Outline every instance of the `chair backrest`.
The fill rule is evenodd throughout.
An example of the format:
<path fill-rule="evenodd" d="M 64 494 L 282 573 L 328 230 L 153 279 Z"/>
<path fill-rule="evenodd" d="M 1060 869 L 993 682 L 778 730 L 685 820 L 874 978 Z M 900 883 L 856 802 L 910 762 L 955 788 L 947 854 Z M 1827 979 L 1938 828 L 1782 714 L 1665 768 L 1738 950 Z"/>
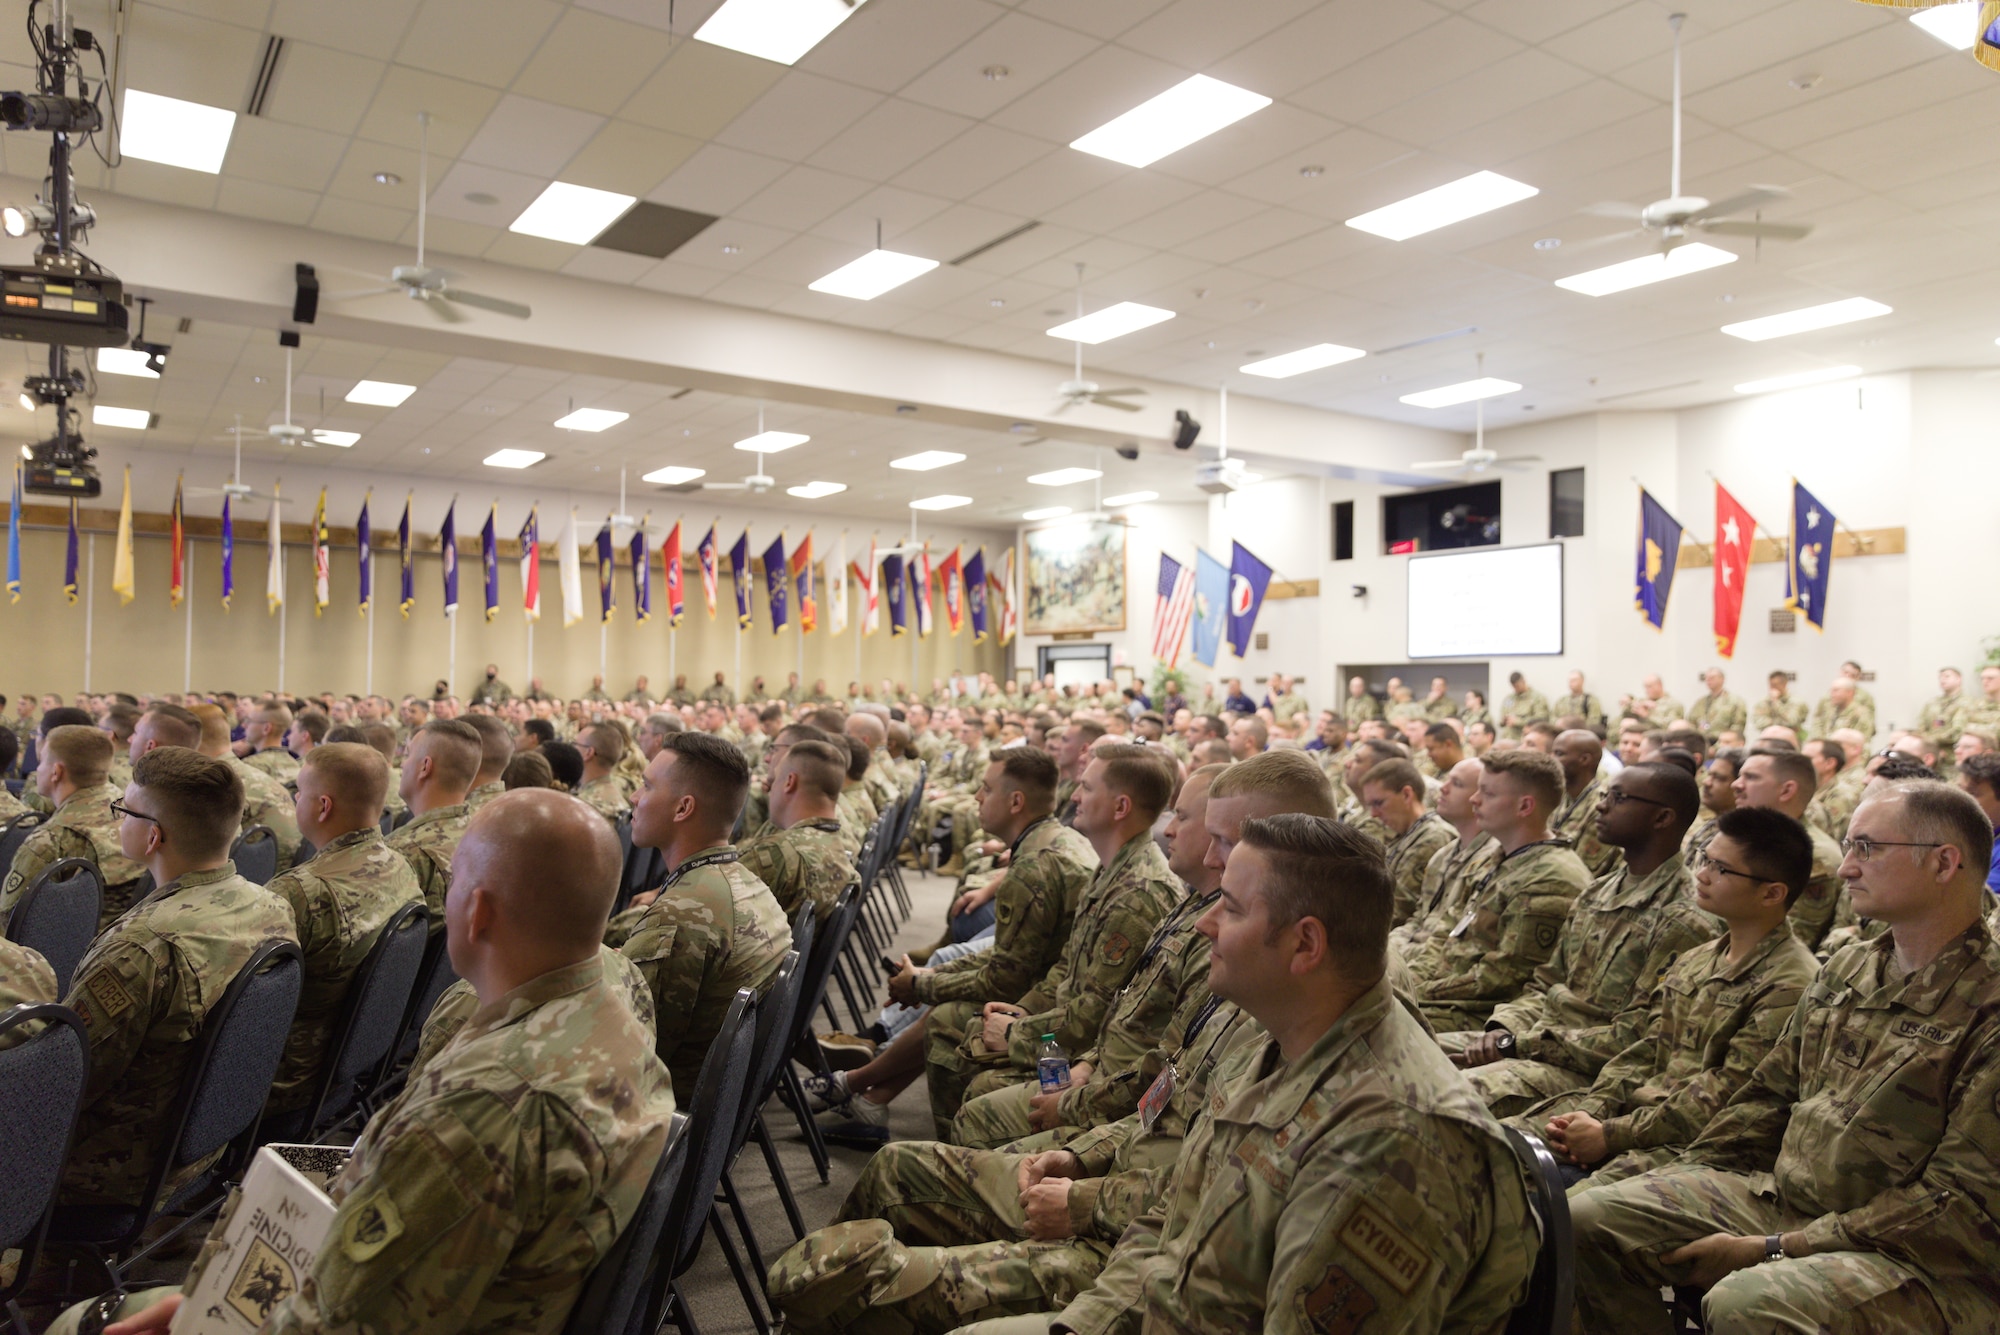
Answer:
<path fill-rule="evenodd" d="M 689 1105 L 691 1147 L 661 1244 L 674 1246 L 671 1264 L 663 1268 L 668 1280 L 683 1274 L 697 1254 L 714 1195 L 733 1155 L 730 1135 L 748 1084 L 756 1034 L 757 1001 L 749 988 L 738 991 L 706 1056 Z"/>
<path fill-rule="evenodd" d="M 793 1032 L 784 1049 L 788 1052 L 801 1039 L 828 986 L 833 966 L 845 945 L 859 911 L 859 885 L 851 882 L 841 893 L 826 921 L 802 938 L 800 924 L 794 923 L 794 945 L 800 945 L 803 938 L 805 966 L 801 977 L 798 1006 L 793 1019 Z"/>
<path fill-rule="evenodd" d="M 781 1063 L 788 1060 L 796 1039 L 792 1031 L 803 978 L 801 968 L 803 957 L 794 942 L 760 1000 L 749 1073 L 732 1134 L 731 1146 L 739 1153 L 747 1139 L 756 1114 L 769 1097 Z"/>
<path fill-rule="evenodd" d="M 927 780 L 928 766 L 921 763 L 914 786 L 904 797 L 900 807 L 893 845 L 899 851 L 906 842 L 917 811 L 921 803 Z"/>
<path fill-rule="evenodd" d="M 1544 1142 L 1508 1127 L 1503 1129 L 1521 1167 L 1542 1239 L 1526 1299 L 1511 1313 L 1505 1335 L 1569 1335 L 1576 1277 L 1572 1224 L 1559 1165 Z"/>
<path fill-rule="evenodd" d="M 397 1046 L 397 1056 L 413 1054 L 418 1046 L 422 1028 L 442 993 L 459 979 L 448 956 L 446 934 L 442 931 L 433 932 L 420 966 L 417 981 L 401 1026 L 401 1039 Z"/>
<path fill-rule="evenodd" d="M 857 878 L 861 892 L 865 894 L 868 887 L 872 886 L 879 859 L 879 841 L 873 828 L 864 837 L 862 846 L 856 858 Z"/>
<path fill-rule="evenodd" d="M 390 830 L 399 829 L 414 819 L 415 812 L 406 806 L 403 810 L 395 815 L 391 823 Z"/>
<path fill-rule="evenodd" d="M 205 1021 L 181 1087 L 164 1123 L 168 1131 L 158 1150 L 140 1212 L 142 1226 L 160 1204 L 161 1187 L 172 1173 L 233 1142 L 250 1143 L 276 1074 L 303 984 L 302 950 L 294 941 L 266 940 L 239 971 Z"/>
<path fill-rule="evenodd" d="M 278 844 L 275 834 L 269 827 L 260 825 L 244 831 L 231 848 L 231 859 L 240 875 L 256 884 L 266 885 L 278 872 Z"/>
<path fill-rule="evenodd" d="M 92 862 L 78 858 L 64 858 L 44 870 L 32 883 L 7 918 L 6 939 L 38 951 L 55 971 L 58 995 L 67 995 L 72 974 L 96 936 L 103 895 L 102 875 Z"/>
<path fill-rule="evenodd" d="M 292 868 L 302 866 L 311 861 L 317 854 L 317 847 L 309 841 L 302 841 L 295 851 L 291 864 Z"/>
<path fill-rule="evenodd" d="M 369 1081 L 365 1078 L 380 1068 L 396 1046 L 429 944 L 429 913 L 422 901 L 404 905 L 382 927 L 351 983 L 335 1028 L 306 1126 L 308 1140 L 325 1124 L 348 1112 Z"/>
<path fill-rule="evenodd" d="M 639 1207 L 586 1282 L 564 1326 L 564 1335 L 622 1335 L 632 1323 L 632 1318 L 646 1294 L 647 1284 L 659 1263 L 658 1243 L 689 1155 L 688 1116 L 675 1112 L 671 1121 L 666 1149 L 660 1158 Z"/>
<path fill-rule="evenodd" d="M 394 813 L 385 808 L 379 822 L 380 833 L 386 838 L 395 828 L 394 819 Z"/>
<path fill-rule="evenodd" d="M 0 1173 L 0 1251 L 22 1249 L 14 1286 L 0 1285 L 0 1299 L 10 1299 L 34 1269 L 80 1109 L 89 1066 L 87 1033 L 78 1014 L 65 1006 L 45 1004 L 17 1006 L 0 1015 L 0 1041 L 19 1037 L 32 1026 L 41 1026 L 33 1036 L 0 1052 L 0 1125 L 7 1128 L 6 1170 Z"/>
<path fill-rule="evenodd" d="M 0 829 L 0 876 L 11 866 L 14 855 L 31 834 L 49 818 L 44 813 L 29 811 L 20 814 Z"/>

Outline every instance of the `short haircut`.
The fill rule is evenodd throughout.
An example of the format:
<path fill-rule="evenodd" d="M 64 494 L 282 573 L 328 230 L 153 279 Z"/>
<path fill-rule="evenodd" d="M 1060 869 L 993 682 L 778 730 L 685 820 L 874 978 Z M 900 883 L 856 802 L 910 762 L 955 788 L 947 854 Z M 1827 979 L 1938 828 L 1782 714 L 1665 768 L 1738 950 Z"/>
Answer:
<path fill-rule="evenodd" d="M 835 736 L 807 723 L 795 723 L 782 728 L 773 740 L 779 744 L 790 745 L 803 741 L 831 742 Z"/>
<path fill-rule="evenodd" d="M 1244 821 L 1239 844 L 1265 852 L 1270 875 L 1262 888 L 1268 924 L 1274 932 L 1311 916 L 1325 927 L 1330 963 L 1341 978 L 1355 982 L 1379 981 L 1385 969 L 1388 937 L 1393 918 L 1393 890 L 1382 845 L 1370 836 L 1331 818 L 1291 813 Z"/>
<path fill-rule="evenodd" d="M 584 770 L 582 756 L 576 747 L 570 742 L 558 740 L 549 743 L 538 749 L 545 758 L 550 768 L 553 780 L 564 789 L 573 791 L 581 784 Z"/>
<path fill-rule="evenodd" d="M 1428 725 L 1425 730 L 1425 739 L 1447 742 L 1455 746 L 1462 744 L 1458 731 L 1447 722 L 1439 721 Z"/>
<path fill-rule="evenodd" d="M 1045 750 L 1029 746 L 1011 747 L 993 754 L 991 763 L 1000 767 L 1003 787 L 1022 792 L 1031 808 L 1045 811 L 1052 808 L 1055 793 L 1060 781 L 1059 767 L 1053 756 Z"/>
<path fill-rule="evenodd" d="M 314 747 L 301 761 L 301 771 L 313 771 L 340 802 L 360 810 L 372 810 L 378 818 L 386 797 L 390 774 L 387 762 L 379 753 L 364 743 L 324 743 Z"/>
<path fill-rule="evenodd" d="M 1699 773 L 1700 757 L 1694 752 L 1679 746 L 1667 746 L 1660 751 L 1656 762 L 1679 769 L 1691 777 Z"/>
<path fill-rule="evenodd" d="M 203 749 L 227 748 L 231 739 L 231 728 L 226 713 L 216 705 L 201 704 L 190 708 L 189 712 L 197 719 L 200 732 L 198 746 Z"/>
<path fill-rule="evenodd" d="M 480 773 L 499 776 L 513 752 L 513 742 L 507 726 L 498 716 L 490 714 L 466 714 L 462 719 L 479 734 L 481 747 Z"/>
<path fill-rule="evenodd" d="M 1229 766 L 1235 758 L 1230 754 L 1226 742 L 1212 738 L 1196 743 L 1192 749 L 1192 758 L 1200 764 Z"/>
<path fill-rule="evenodd" d="M 394 729 L 385 723 L 372 722 L 365 725 L 362 729 L 366 741 L 387 759 L 393 760 L 396 750 L 397 741 Z"/>
<path fill-rule="evenodd" d="M 1265 796 L 1284 811 L 1332 819 L 1335 809 L 1331 780 L 1303 751 L 1281 750 L 1262 753 L 1222 769 L 1214 778 L 1208 794 L 1211 800 L 1233 797 Z"/>
<path fill-rule="evenodd" d="M 591 748 L 598 762 L 609 767 L 615 767 L 622 759 L 625 745 L 622 731 L 608 723 L 597 723 L 582 729 L 577 736 L 579 747 L 586 745 Z"/>
<path fill-rule="evenodd" d="M 433 771 L 447 788 L 469 789 L 476 778 L 480 765 L 482 749 L 480 735 L 472 726 L 461 719 L 432 719 L 416 730 L 415 738 L 432 738 L 427 751 L 433 761 Z"/>
<path fill-rule="evenodd" d="M 197 748 L 202 739 L 202 724 L 200 719 L 188 709 L 177 705 L 162 703 L 151 706 L 140 722 L 150 721 L 150 728 L 158 744 Z"/>
<path fill-rule="evenodd" d="M 1409 750 L 1400 743 L 1385 738 L 1364 740 L 1356 743 L 1353 748 L 1353 753 L 1358 756 L 1373 757 L 1374 764 L 1391 760 L 1409 760 Z"/>
<path fill-rule="evenodd" d="M 299 714 L 295 720 L 296 725 L 304 729 L 308 736 L 316 746 L 324 742 L 331 725 L 328 715 L 315 710 L 307 710 Z"/>
<path fill-rule="evenodd" d="M 865 776 L 871 760 L 871 749 L 864 740 L 843 733 L 828 740 L 830 745 L 843 747 L 847 753 L 846 774 L 849 780 L 858 782 Z"/>
<path fill-rule="evenodd" d="M 324 744 L 358 744 L 372 746 L 363 727 L 351 723 L 338 725 L 329 730 Z"/>
<path fill-rule="evenodd" d="M 780 770 L 788 769 L 798 774 L 802 786 L 812 789 L 830 801 L 837 801 L 845 786 L 849 757 L 845 747 L 837 748 L 828 742 L 802 741 L 791 746 L 786 752 Z"/>
<path fill-rule="evenodd" d="M 1260 749 L 1269 745 L 1270 736 L 1269 729 L 1262 719 L 1252 716 L 1246 716 L 1238 721 L 1240 726 L 1244 727 L 1256 740 Z"/>
<path fill-rule="evenodd" d="M 1105 725 L 1099 721 L 1087 719 L 1078 719 L 1068 724 L 1066 731 L 1074 731 L 1085 738 L 1084 748 L 1087 752 L 1091 745 L 1108 733 Z"/>
<path fill-rule="evenodd" d="M 1845 747 L 1839 742 L 1831 738 L 1813 738 L 1809 744 L 1817 744 L 1821 749 L 1823 758 L 1833 762 L 1837 770 L 1845 767 L 1849 759 Z"/>
<path fill-rule="evenodd" d="M 1992 826 L 1974 798 L 1962 790 L 1937 780 L 1900 780 L 1883 796 L 1901 798 L 1907 818 L 1909 831 L 1916 839 L 1954 846 L 1961 851 L 1967 871 L 1983 882 L 1991 863 L 1994 835 Z"/>
<path fill-rule="evenodd" d="M 519 788 L 548 788 L 553 786 L 554 775 L 546 757 L 539 750 L 521 752 L 512 757 L 502 775 L 503 786 L 509 791 Z"/>
<path fill-rule="evenodd" d="M 642 731 L 649 731 L 658 736 L 664 736 L 685 730 L 685 723 L 678 715 L 661 712 L 657 712 L 649 715 L 643 722 Z"/>
<path fill-rule="evenodd" d="M 45 737 L 57 727 L 73 725 L 91 727 L 95 727 L 95 721 L 87 711 L 73 706 L 58 706 L 43 713 L 39 726 L 40 735 Z"/>
<path fill-rule="evenodd" d="M 1490 752 L 1481 760 L 1487 772 L 1506 776 L 1536 800 L 1538 811 L 1546 818 L 1552 817 L 1566 795 L 1567 787 L 1562 768 L 1552 755 L 1525 748 L 1515 750 Z"/>
<path fill-rule="evenodd" d="M 1742 868 L 1761 881 L 1780 882 L 1787 887 L 1786 908 L 1791 907 L 1810 883 L 1813 863 L 1813 844 L 1809 833 L 1802 823 L 1774 809 L 1739 806 L 1716 817 L 1716 834 L 1728 838 L 1744 849 L 1748 867 Z"/>
<path fill-rule="evenodd" d="M 1399 793 L 1407 789 L 1415 792 L 1420 800 L 1425 791 L 1424 777 L 1413 763 L 1407 760 L 1395 759 L 1378 763 L 1362 776 L 1360 784 L 1364 787 L 1373 783 L 1387 793 Z"/>
<path fill-rule="evenodd" d="M 104 724 L 114 741 L 128 741 L 141 714 L 136 705 L 130 705 L 120 702 L 107 707 L 104 717 Z"/>
<path fill-rule="evenodd" d="M 292 711 L 280 702 L 264 705 L 258 712 L 258 718 L 267 728 L 274 727 L 281 733 L 289 729 L 293 721 Z"/>
<path fill-rule="evenodd" d="M 1663 757 L 1661 761 L 1629 766 L 1624 772 L 1634 774 L 1645 781 L 1653 797 L 1667 806 L 1674 816 L 1677 828 L 1683 832 L 1693 824 L 1701 810 L 1700 789 L 1692 770 Z"/>
<path fill-rule="evenodd" d="M 1156 818 L 1171 802 L 1175 777 L 1156 750 L 1133 744 L 1116 743 L 1095 747 L 1091 757 L 1104 765 L 1104 780 L 1110 789 L 1129 798 L 1135 807 L 1150 820 Z"/>
<path fill-rule="evenodd" d="M 1780 782 L 1791 781 L 1796 783 L 1804 796 L 1809 799 L 1816 791 L 1818 786 L 1817 775 L 1811 760 L 1796 750 L 1778 750 L 1761 743 L 1750 748 L 1745 758 L 1765 757 L 1771 760 L 1774 774 Z"/>
<path fill-rule="evenodd" d="M 1908 780 L 1936 780 L 1940 777 L 1937 771 L 1914 756 L 1892 751 L 1885 756 L 1872 779 L 1893 782 Z"/>
<path fill-rule="evenodd" d="M 689 730 L 663 738 L 662 752 L 674 754 L 673 768 L 683 792 L 691 791 L 708 798 L 733 821 L 743 807 L 750 786 L 750 769 L 740 750 L 733 744 L 715 735 Z"/>
<path fill-rule="evenodd" d="M 811 709 L 804 717 L 804 721 L 829 734 L 841 734 L 844 730 L 847 716 L 842 710 L 824 707 Z M 968 711 L 967 722 L 977 722 L 976 718 Z"/>
<path fill-rule="evenodd" d="M 1533 720 L 1524 727 L 1524 733 L 1530 733 L 1548 738 L 1552 741 L 1561 732 L 1556 724 L 1546 720 Z"/>
<path fill-rule="evenodd" d="M 111 737 L 97 728 L 84 725 L 63 725 L 49 732 L 42 740 L 42 753 L 63 764 L 72 783 L 80 788 L 93 787 L 105 781 L 115 749 Z"/>
<path fill-rule="evenodd" d="M 538 717 L 532 717 L 523 721 L 522 730 L 525 735 L 535 738 L 537 745 L 545 745 L 555 739 L 555 728 L 550 720 Z"/>
<path fill-rule="evenodd" d="M 1983 785 L 1995 798 L 2000 798 L 2000 752 L 1982 752 L 1968 757 L 1958 765 L 1961 776 L 1968 782 Z"/>
<path fill-rule="evenodd" d="M 134 767 L 133 786 L 145 792 L 167 837 L 191 857 L 201 859 L 226 855 L 242 826 L 245 792 L 240 778 L 227 762 L 202 756 L 195 750 L 177 747 L 158 747 L 141 757 Z"/>
<path fill-rule="evenodd" d="M 1732 775 L 1739 774 L 1745 754 L 1743 748 L 1736 747 L 1719 748 L 1708 757 L 1708 764 L 1719 762 L 1729 765 Z"/>
<path fill-rule="evenodd" d="M 757 716 L 760 722 L 766 724 L 781 722 L 784 716 L 784 707 L 780 704 L 773 703 L 765 706 L 759 710 Z"/>

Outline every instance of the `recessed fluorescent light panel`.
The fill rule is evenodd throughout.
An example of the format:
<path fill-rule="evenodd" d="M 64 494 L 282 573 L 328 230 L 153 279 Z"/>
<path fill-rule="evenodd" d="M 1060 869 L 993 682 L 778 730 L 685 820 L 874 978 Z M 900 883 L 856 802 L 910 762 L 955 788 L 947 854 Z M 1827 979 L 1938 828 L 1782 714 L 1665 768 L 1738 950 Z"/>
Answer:
<path fill-rule="evenodd" d="M 1347 220 L 1345 225 L 1399 242 L 1537 195 L 1537 188 L 1490 171 L 1481 171 Z"/>
<path fill-rule="evenodd" d="M 1493 377 L 1484 377 L 1402 396 L 1400 402 L 1414 406 L 1436 409 L 1514 393 L 1523 389 L 1520 384 Z"/>
<path fill-rule="evenodd" d="M 1023 511 L 1022 519 L 1029 521 L 1036 521 L 1064 517 L 1073 513 L 1072 508 L 1068 506 L 1053 506 Z"/>
<path fill-rule="evenodd" d="M 512 469 L 525 469 L 547 457 L 543 452 L 516 448 L 503 448 L 485 457 L 483 463 L 489 466 Z"/>
<path fill-rule="evenodd" d="M 939 261 L 877 248 L 808 285 L 811 290 L 865 301 L 871 300 L 938 267 Z"/>
<path fill-rule="evenodd" d="M 1134 167 L 1145 167 L 1240 120 L 1271 104 L 1270 98 L 1203 75 L 1196 74 L 1069 144 L 1072 148 Z"/>
<path fill-rule="evenodd" d="M 118 129 L 121 155 L 216 175 L 220 171 L 232 134 L 236 113 L 229 110 L 128 88 L 124 95 L 123 115 Z"/>
<path fill-rule="evenodd" d="M 1283 379 L 1363 357 L 1367 354 L 1363 350 L 1331 343 L 1322 343 L 1292 352 L 1256 361 L 1239 367 L 1240 372 L 1274 379 Z"/>
<path fill-rule="evenodd" d="M 684 466 L 667 466 L 642 475 L 642 481 L 671 486 L 683 484 L 704 477 L 707 470 Z"/>
<path fill-rule="evenodd" d="M 1830 327 L 1889 314 L 1894 308 L 1866 298 L 1850 298 L 1779 314 L 1721 326 L 1721 332 L 1748 341 L 1756 342 Z"/>
<path fill-rule="evenodd" d="M 1754 394 L 1798 388 L 1851 378 L 1862 374 L 1862 368 L 1854 365 L 1840 365 L 1737 384 L 1733 387 L 1738 394 Z"/>
<path fill-rule="evenodd" d="M 1102 503 L 1106 508 L 1128 506 L 1152 501 L 1158 499 L 1158 493 L 1153 491 L 1138 491 L 1106 498 Z"/>
<path fill-rule="evenodd" d="M 908 471 L 928 471 L 961 462 L 967 457 L 962 453 L 940 450 L 929 450 L 889 461 L 891 468 Z"/>
<path fill-rule="evenodd" d="M 1085 344 L 1095 345 L 1174 318 L 1176 312 L 1132 302 L 1122 302 L 1046 330 L 1050 336 Z"/>
<path fill-rule="evenodd" d="M 695 39 L 786 65 L 794 64 L 859 8 L 863 0 L 728 0 L 694 33 Z"/>
<path fill-rule="evenodd" d="M 1974 0 L 1969 3 L 1942 4 L 1919 10 L 1910 16 L 1910 21 L 1940 41 L 1957 50 L 1969 50 L 1978 38 L 1980 5 Z"/>
<path fill-rule="evenodd" d="M 846 484 L 815 480 L 802 485 L 787 488 L 787 494 L 804 499 L 818 499 L 847 490 Z"/>
<path fill-rule="evenodd" d="M 96 365 L 98 372 L 156 379 L 160 376 L 147 365 L 147 353 L 132 348 L 102 347 L 97 350 Z"/>
<path fill-rule="evenodd" d="M 1734 262 L 1739 258 L 1731 252 L 1697 242 L 1682 245 L 1667 253 L 1657 253 L 1599 268 L 1556 280 L 1556 286 L 1590 296 L 1601 296 L 1678 277 Z"/>
<path fill-rule="evenodd" d="M 346 402 L 391 408 L 399 406 L 415 392 L 415 386 L 361 379 L 345 397 Z"/>
<path fill-rule="evenodd" d="M 1101 470 L 1077 467 L 1071 467 L 1028 476 L 1026 480 L 1032 484 L 1044 486 L 1061 486 L 1096 479 L 1102 476 Z"/>
<path fill-rule="evenodd" d="M 769 454 L 779 452 L 807 442 L 812 438 L 806 434 L 778 431 L 764 431 L 734 443 L 735 448 L 743 451 Z"/>
<path fill-rule="evenodd" d="M 557 181 L 550 184 L 508 227 L 511 232 L 581 245 L 590 243 L 636 202 L 636 197 Z"/>
<path fill-rule="evenodd" d="M 940 494 L 910 502 L 908 507 L 915 510 L 934 511 L 945 510 L 963 507 L 972 503 L 970 497 L 950 494 Z"/>
<path fill-rule="evenodd" d="M 92 423 L 97 425 L 139 430 L 145 429 L 150 425 L 151 413 L 145 410 L 97 405 L 92 406 Z"/>
<path fill-rule="evenodd" d="M 628 420 L 629 413 L 592 408 L 574 410 L 553 422 L 555 426 L 562 429 L 596 433 Z"/>
<path fill-rule="evenodd" d="M 325 445 L 343 448 L 350 448 L 360 440 L 360 434 L 355 432 L 321 429 L 315 429 L 310 434 L 311 443 L 318 445 Z"/>

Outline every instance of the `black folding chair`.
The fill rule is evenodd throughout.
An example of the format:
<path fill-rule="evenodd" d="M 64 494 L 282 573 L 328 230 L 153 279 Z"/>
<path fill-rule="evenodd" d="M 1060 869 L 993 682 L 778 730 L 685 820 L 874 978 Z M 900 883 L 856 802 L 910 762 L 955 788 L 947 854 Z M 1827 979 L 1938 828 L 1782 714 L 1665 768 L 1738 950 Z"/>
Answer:
<path fill-rule="evenodd" d="M 49 1233 L 50 1241 L 83 1247 L 96 1255 L 113 1289 L 123 1287 L 122 1272 L 222 1204 L 224 1186 L 246 1167 L 264 1106 L 279 1064 L 302 986 L 303 971 L 300 947 L 289 940 L 266 941 L 232 980 L 198 1036 L 187 1072 L 164 1124 L 166 1130 L 155 1150 L 149 1179 L 136 1205 L 57 1205 Z M 181 1223 L 139 1251 L 126 1256 L 155 1217 L 190 1210 Z M 172 1175 L 222 1149 L 218 1161 L 167 1196 L 166 1185 Z"/>
<path fill-rule="evenodd" d="M 841 894 L 825 923 L 820 925 L 805 956 L 806 965 L 801 984 L 792 1042 L 787 1051 L 797 1051 L 810 1033 L 814 1009 L 824 1004 L 829 1021 L 834 1015 L 826 1000 L 830 980 L 854 923 L 858 886 L 851 883 Z M 789 1061 L 780 1065 L 780 1078 L 789 1104 L 793 1109 L 822 1183 L 829 1181 L 829 1162 L 824 1141 L 796 1072 Z M 822 1074 L 830 1074 L 825 1058 L 815 1042 L 809 1046 Z M 800 941 L 800 927 L 794 924 L 794 942 Z"/>
<path fill-rule="evenodd" d="M 712 1203 L 730 1159 L 730 1135 L 748 1082 L 755 1038 L 757 1001 L 749 988 L 736 992 L 717 1035 L 706 1056 L 689 1107 L 689 1155 L 658 1243 L 659 1264 L 653 1270 L 642 1331 L 655 1332 L 669 1318 L 686 1335 L 698 1335 L 677 1284 L 695 1260 L 713 1210 Z M 740 1287 L 747 1285 L 742 1260 L 729 1236 L 718 1227 L 714 1232 Z"/>
<path fill-rule="evenodd" d="M 0 1125 L 7 1128 L 6 1147 L 0 1158 L 0 1252 L 18 1249 L 18 1264 L 12 1284 L 0 1284 L 0 1299 L 17 1335 L 29 1335 L 29 1326 L 15 1299 L 36 1268 L 87 1083 L 89 1060 L 88 1036 L 78 1013 L 62 1005 L 19 1005 L 0 1015 L 0 1043 L 21 1040 L 0 1051 Z"/>
<path fill-rule="evenodd" d="M 1574 1303 L 1576 1271 L 1572 1224 L 1559 1165 L 1543 1142 L 1508 1127 L 1505 1134 L 1522 1168 L 1541 1241 L 1526 1299 L 1510 1315 L 1505 1335 L 1569 1335 Z"/>
<path fill-rule="evenodd" d="M 267 1120 L 260 1130 L 260 1142 L 311 1141 L 338 1125 L 359 1106 L 362 1096 L 379 1083 L 394 1052 L 429 944 L 428 909 L 421 901 L 403 905 L 381 928 L 351 983 L 334 1028 L 319 1079 L 305 1108 Z"/>
<path fill-rule="evenodd" d="M 459 979 L 448 956 L 446 935 L 442 930 L 432 933 L 419 969 L 418 978 L 400 1027 L 400 1037 L 395 1047 L 394 1062 L 399 1063 L 413 1057 L 419 1044 L 423 1027 L 442 993 Z"/>
<path fill-rule="evenodd" d="M 295 851 L 291 864 L 292 868 L 302 866 L 310 862 L 317 855 L 317 847 L 309 841 L 302 841 Z"/>
<path fill-rule="evenodd" d="M 660 1158 L 637 1211 L 589 1277 L 564 1326 L 564 1335 L 620 1335 L 628 1329 L 645 1299 L 660 1259 L 658 1245 L 686 1164 L 690 1139 L 686 1133 L 687 1115 L 676 1112 L 671 1120 L 666 1149 Z"/>
<path fill-rule="evenodd" d="M 379 822 L 380 832 L 385 838 L 395 829 L 394 814 L 385 808 Z"/>
<path fill-rule="evenodd" d="M 64 858 L 44 870 L 26 890 L 8 917 L 6 939 L 39 952 L 55 972 L 58 995 L 67 995 L 72 974 L 96 936 L 103 895 L 102 876 L 94 863 L 80 858 Z"/>
<path fill-rule="evenodd" d="M 18 815 L 5 825 L 0 827 L 0 875 L 4 875 L 5 869 L 10 868 L 15 854 L 30 835 L 49 819 L 44 813 L 28 811 Z"/>
<path fill-rule="evenodd" d="M 232 847 L 230 856 L 239 875 L 259 885 L 266 885 L 278 872 L 279 847 L 275 833 L 269 827 L 259 825 L 242 832 Z"/>

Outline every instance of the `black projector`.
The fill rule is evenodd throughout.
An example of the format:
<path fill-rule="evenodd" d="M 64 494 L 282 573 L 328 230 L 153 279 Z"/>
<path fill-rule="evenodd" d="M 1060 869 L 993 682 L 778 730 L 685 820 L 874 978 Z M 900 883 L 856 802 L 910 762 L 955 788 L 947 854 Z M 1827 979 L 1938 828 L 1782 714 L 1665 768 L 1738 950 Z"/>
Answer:
<path fill-rule="evenodd" d="M 0 293 L 4 293 L 4 303 L 0 305 L 0 338 L 54 345 L 81 347 L 125 346 L 129 342 L 127 310 L 120 281 L 105 274 L 70 277 L 48 274 L 32 266 L 0 266 Z"/>

